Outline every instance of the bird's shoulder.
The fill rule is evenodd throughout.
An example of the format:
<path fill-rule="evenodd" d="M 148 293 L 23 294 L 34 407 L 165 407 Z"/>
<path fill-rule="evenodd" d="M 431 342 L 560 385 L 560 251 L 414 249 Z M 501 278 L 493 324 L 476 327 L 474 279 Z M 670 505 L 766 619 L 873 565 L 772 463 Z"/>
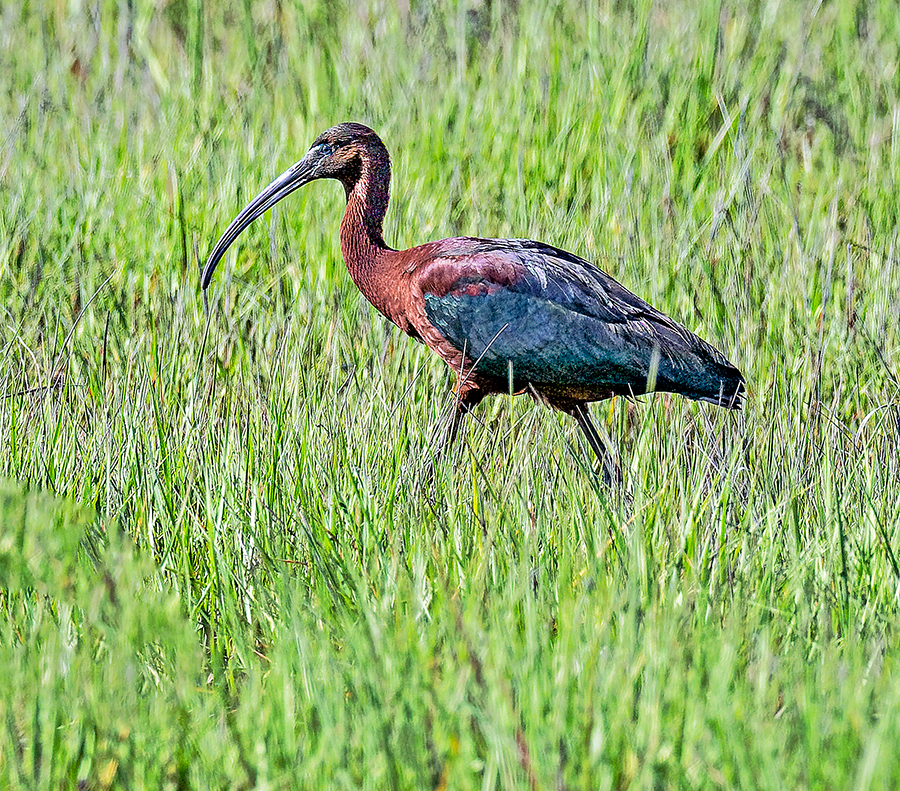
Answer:
<path fill-rule="evenodd" d="M 502 293 L 516 293 L 525 297 L 536 298 L 608 321 L 625 321 L 643 318 L 665 317 L 594 264 L 571 253 L 544 243 L 526 239 L 500 239 L 456 237 L 429 244 L 417 273 L 418 285 L 426 299 L 439 299 L 459 297 L 489 297 Z"/>

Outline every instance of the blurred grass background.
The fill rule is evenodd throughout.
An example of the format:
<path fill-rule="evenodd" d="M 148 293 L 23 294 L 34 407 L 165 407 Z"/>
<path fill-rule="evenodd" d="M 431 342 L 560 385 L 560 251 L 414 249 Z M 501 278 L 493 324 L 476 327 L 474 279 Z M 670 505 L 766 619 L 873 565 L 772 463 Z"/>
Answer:
<path fill-rule="evenodd" d="M 12 788 L 874 788 L 900 784 L 900 687 L 897 674 L 900 525 L 898 517 L 898 181 L 900 177 L 900 18 L 893 0 L 845 2 L 403 2 L 8 2 L 0 10 L 0 473 L 8 482 L 0 491 L 0 786 Z M 596 485 L 574 424 L 523 399 L 496 398 L 481 407 L 460 450 L 423 485 L 430 445 L 451 402 L 444 364 L 388 326 L 355 290 L 342 264 L 336 235 L 344 197 L 334 183 L 310 185 L 253 225 L 216 273 L 206 325 L 196 267 L 232 216 L 327 127 L 347 119 L 378 130 L 394 157 L 394 185 L 385 238 L 399 248 L 454 234 L 536 237 L 596 261 L 625 285 L 724 350 L 746 375 L 751 397 L 740 416 L 666 396 L 596 404 L 594 414 L 618 444 L 626 480 L 621 497 Z"/>

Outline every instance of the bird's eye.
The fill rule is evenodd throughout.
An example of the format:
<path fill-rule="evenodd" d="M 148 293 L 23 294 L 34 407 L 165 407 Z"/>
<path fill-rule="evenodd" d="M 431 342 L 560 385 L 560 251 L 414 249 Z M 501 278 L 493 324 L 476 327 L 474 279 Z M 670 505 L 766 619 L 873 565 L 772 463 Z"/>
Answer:
<path fill-rule="evenodd" d="M 326 142 L 322 142 L 315 146 L 315 150 L 323 156 L 329 156 L 333 153 L 333 149 L 331 145 Z"/>

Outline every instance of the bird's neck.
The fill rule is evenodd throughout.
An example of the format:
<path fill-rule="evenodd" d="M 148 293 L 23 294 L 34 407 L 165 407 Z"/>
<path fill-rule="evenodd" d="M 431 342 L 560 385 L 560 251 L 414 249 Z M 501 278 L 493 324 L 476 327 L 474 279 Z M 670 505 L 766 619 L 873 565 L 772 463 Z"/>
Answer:
<path fill-rule="evenodd" d="M 382 230 L 389 199 L 390 173 L 390 161 L 386 150 L 382 152 L 369 152 L 362 158 L 358 178 L 344 184 L 347 195 L 347 204 L 341 225 L 340 234 L 342 254 L 351 277 L 364 296 L 385 316 L 398 325 L 402 324 L 401 309 L 395 293 L 396 283 L 392 276 L 397 257 L 396 251 L 385 244 Z"/>
<path fill-rule="evenodd" d="M 389 200 L 390 162 L 386 151 L 380 156 L 378 151 L 362 158 L 358 178 L 345 184 L 347 203 L 340 230 L 341 246 L 343 257 L 353 279 L 359 284 L 360 278 L 365 279 L 366 273 L 378 267 L 384 258 L 384 253 L 391 252 L 383 240 L 383 223 Z"/>

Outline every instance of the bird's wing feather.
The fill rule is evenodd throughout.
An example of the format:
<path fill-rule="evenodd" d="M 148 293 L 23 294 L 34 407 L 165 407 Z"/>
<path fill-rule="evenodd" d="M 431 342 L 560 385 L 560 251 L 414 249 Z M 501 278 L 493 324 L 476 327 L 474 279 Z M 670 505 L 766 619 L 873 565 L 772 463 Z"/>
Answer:
<path fill-rule="evenodd" d="M 592 264 L 557 248 L 529 240 L 454 240 L 422 270 L 419 281 L 428 320 L 448 342 L 465 353 L 482 373 L 501 379 L 511 378 L 516 388 L 525 383 L 551 383 L 562 386 L 641 392 L 648 386 L 648 376 L 658 376 L 669 390 L 675 378 L 680 392 L 705 391 L 709 365 L 729 365 L 722 354 L 640 299 Z"/>
<path fill-rule="evenodd" d="M 446 240 L 431 269 L 431 284 L 439 289 L 448 284 L 447 277 L 469 277 L 493 280 L 519 293 L 531 293 L 576 311 L 607 321 L 625 321 L 642 315 L 668 319 L 593 264 L 570 253 L 542 243 L 523 239 L 499 240 L 491 239 L 459 238 Z"/>

